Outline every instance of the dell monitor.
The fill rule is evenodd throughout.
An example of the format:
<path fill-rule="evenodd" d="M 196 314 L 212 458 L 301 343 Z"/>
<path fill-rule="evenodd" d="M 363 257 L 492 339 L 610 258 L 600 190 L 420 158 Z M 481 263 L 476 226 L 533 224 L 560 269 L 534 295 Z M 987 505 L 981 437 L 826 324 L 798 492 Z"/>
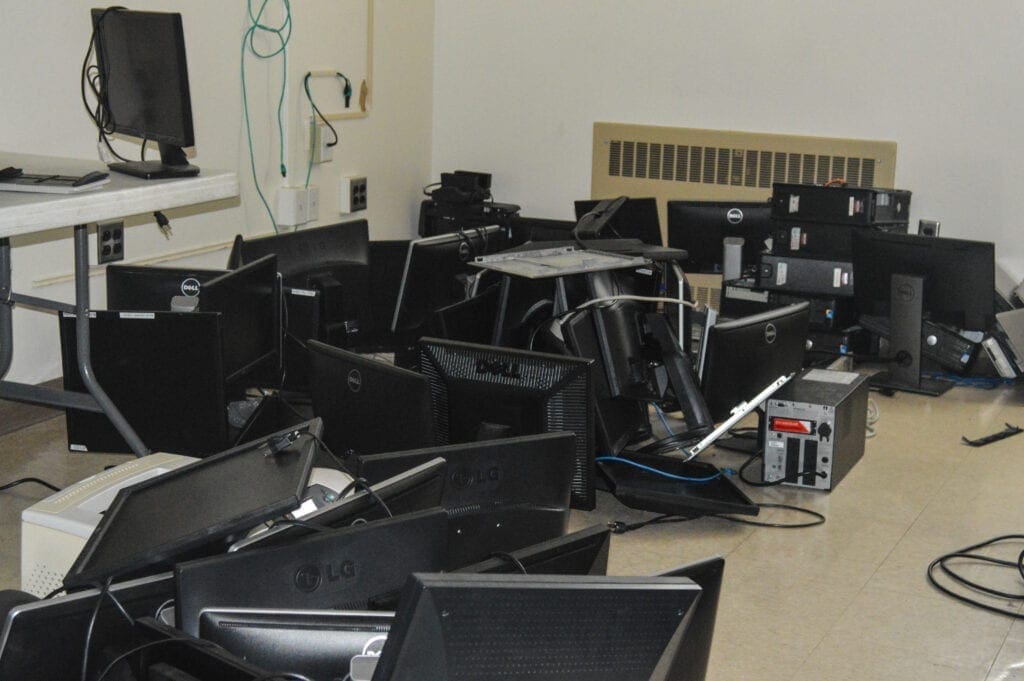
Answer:
<path fill-rule="evenodd" d="M 92 9 L 93 31 L 97 70 L 95 87 L 99 101 L 96 123 L 104 134 L 118 134 L 143 139 L 143 154 L 147 140 L 158 142 L 161 160 L 111 163 L 111 170 L 148 179 L 195 176 L 200 168 L 189 164 L 183 148 L 192 147 L 195 143 L 182 18 L 180 13 L 130 11 L 123 8 Z"/>
<path fill-rule="evenodd" d="M 667 679 L 666 668 L 685 636 L 692 610 L 700 596 L 700 588 L 687 578 L 666 578 L 496 574 L 459 574 L 413 574 L 403 591 L 393 625 L 373 675 L 374 681 L 438 681 L 459 677 L 488 681 L 513 678 L 533 678 L 551 681 L 644 681 Z"/>
<path fill-rule="evenodd" d="M 519 572 L 527 574 L 588 575 L 606 575 L 609 555 L 610 531 L 605 525 L 595 525 L 585 529 L 509 552 L 492 556 L 480 562 L 454 570 L 461 573 L 501 573 L 505 574 Z"/>
<path fill-rule="evenodd" d="M 340 349 L 311 339 L 307 344 L 310 361 L 311 394 L 314 414 L 324 421 L 324 440 L 331 451 L 340 456 L 360 455 L 431 446 L 435 443 L 429 383 L 425 377 L 415 372 Z"/>
<path fill-rule="evenodd" d="M 595 506 L 594 465 L 593 360 L 428 338 L 419 342 L 420 371 L 429 379 L 433 407 L 436 439 L 440 445 L 548 432 L 567 431 L 576 435 L 571 498 L 573 508 L 589 510 Z"/>
<path fill-rule="evenodd" d="M 119 265 L 107 265 L 106 272 L 106 294 L 108 310 L 132 311 L 167 311 L 172 309 L 172 299 L 181 296 L 190 298 L 199 296 L 203 284 L 225 274 L 226 270 L 163 267 L 156 266 Z"/>
<path fill-rule="evenodd" d="M 622 238 L 635 238 L 652 245 L 662 246 L 661 228 L 657 210 L 656 198 L 629 198 L 617 209 L 604 228 L 608 233 L 604 236 Z M 597 200 L 577 200 L 574 205 L 577 221 L 595 209 L 601 202 Z"/>
<path fill-rule="evenodd" d="M 704 681 L 706 676 L 725 564 L 725 560 L 719 556 L 679 567 L 656 576 L 663 577 L 687 577 L 701 587 L 701 597 L 696 606 L 684 639 L 670 665 L 668 677 L 674 681 Z"/>
<path fill-rule="evenodd" d="M 295 509 L 304 494 L 309 476 L 320 430 L 320 420 L 313 420 L 298 428 L 240 446 L 120 490 L 65 577 L 64 584 L 68 589 L 99 584 L 106 580 L 156 573 L 182 560 L 204 556 L 222 549 L 225 538 Z"/>
<path fill-rule="evenodd" d="M 417 571 L 438 571 L 443 569 L 446 555 L 447 516 L 443 509 L 436 508 L 390 519 L 315 533 L 285 545 L 225 554 L 178 564 L 175 568 L 177 596 L 175 602 L 175 625 L 187 633 L 198 636 L 200 614 L 205 608 L 244 607 L 311 609 L 369 609 L 374 602 L 393 600 L 409 575 Z"/>
<path fill-rule="evenodd" d="M 803 302 L 754 315 L 718 324 L 710 328 L 701 380 L 706 403 L 716 424 L 724 421 L 738 404 L 755 396 L 781 376 L 796 373 L 802 368 L 808 335 L 809 303 Z"/>
<path fill-rule="evenodd" d="M 743 237 L 742 265 L 745 270 L 757 265 L 758 254 L 764 250 L 764 241 L 773 233 L 769 202 L 749 202 L 689 201 L 675 200 L 667 202 L 667 231 L 669 247 L 685 249 L 689 256 L 684 266 L 687 272 L 699 272 L 721 273 L 723 266 L 723 240 L 727 237 Z"/>
<path fill-rule="evenodd" d="M 415 333 L 427 324 L 436 310 L 474 295 L 480 271 L 471 264 L 476 257 L 502 251 L 507 245 L 507 236 L 500 226 L 491 225 L 419 239 L 410 242 L 398 300 L 390 327 L 394 333 L 409 332 Z"/>
<path fill-rule="evenodd" d="M 279 361 L 282 341 L 281 332 L 281 285 L 274 256 L 266 256 L 242 267 L 207 281 L 202 285 L 197 311 L 217 312 L 221 315 L 223 332 L 223 357 L 226 379 L 230 383 L 273 360 Z"/>

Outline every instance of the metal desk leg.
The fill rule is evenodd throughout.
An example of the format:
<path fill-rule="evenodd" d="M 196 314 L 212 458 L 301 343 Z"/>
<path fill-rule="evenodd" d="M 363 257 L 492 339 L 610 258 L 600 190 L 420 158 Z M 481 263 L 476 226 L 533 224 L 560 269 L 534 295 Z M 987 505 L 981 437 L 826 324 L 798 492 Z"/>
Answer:
<path fill-rule="evenodd" d="M 150 450 L 146 447 L 127 421 L 97 382 L 91 362 L 89 322 L 89 262 L 88 233 L 86 225 L 76 225 L 74 229 L 76 311 L 76 334 L 78 367 L 84 384 L 103 412 L 107 416 L 135 454 L 140 457 L 149 454 Z"/>
<path fill-rule="evenodd" d="M 0 380 L 4 377 L 9 369 L 13 358 L 13 335 L 12 318 L 13 308 L 10 254 L 10 244 L 8 238 L 0 238 Z"/>

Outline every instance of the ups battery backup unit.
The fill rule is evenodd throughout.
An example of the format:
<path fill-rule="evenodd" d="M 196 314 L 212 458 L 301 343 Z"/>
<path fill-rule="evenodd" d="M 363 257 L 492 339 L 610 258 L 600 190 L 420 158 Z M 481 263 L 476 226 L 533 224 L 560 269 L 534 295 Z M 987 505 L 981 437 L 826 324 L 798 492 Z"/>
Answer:
<path fill-rule="evenodd" d="M 768 400 L 766 404 L 763 481 L 770 482 L 786 479 L 785 484 L 811 489 L 831 491 L 863 456 L 865 445 L 865 433 L 869 385 L 867 376 L 857 373 L 810 368 L 785 385 Z"/>
<path fill-rule="evenodd" d="M 773 219 L 869 226 L 908 222 L 911 192 L 906 190 L 854 187 L 775 183 L 771 203 L 771 215 Z"/>

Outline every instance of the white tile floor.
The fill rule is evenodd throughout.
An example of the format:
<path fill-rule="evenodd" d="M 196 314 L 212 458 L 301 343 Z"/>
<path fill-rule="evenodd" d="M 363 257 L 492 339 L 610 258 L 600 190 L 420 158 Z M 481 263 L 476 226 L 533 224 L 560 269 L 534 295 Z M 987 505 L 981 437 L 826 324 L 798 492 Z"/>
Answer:
<path fill-rule="evenodd" d="M 882 411 L 877 437 L 868 441 L 866 456 L 830 495 L 784 488 L 744 489 L 754 500 L 790 503 L 819 510 L 829 518 L 824 526 L 798 530 L 755 528 L 715 519 L 649 527 L 613 538 L 610 565 L 612 574 L 650 574 L 715 554 L 726 555 L 726 573 L 709 676 L 712 681 L 754 679 L 804 681 L 831 679 L 1024 681 L 1024 623 L 966 607 L 939 594 L 926 583 L 925 568 L 936 555 L 1001 534 L 1024 533 L 1024 434 L 977 450 L 959 444 L 961 434 L 976 437 L 1002 429 L 1004 422 L 1024 425 L 1024 388 L 989 391 L 958 388 L 939 399 L 900 394 L 891 398 L 874 396 Z M 62 419 L 55 419 L 0 438 L 0 481 L 33 474 L 63 486 L 127 457 L 67 453 Z M 42 488 L 25 486 L 0 494 L 0 588 L 18 587 L 19 512 L 46 494 Z M 603 493 L 596 512 L 573 514 L 573 528 L 611 520 L 641 520 L 652 515 L 625 508 Z M 1024 582 L 1012 572 L 978 568 L 970 574 L 1024 595 Z M 740 456 L 714 451 L 706 459 L 720 465 L 737 465 Z M 791 514 L 766 510 L 759 518 L 791 523 Z M 1024 546 L 1016 543 L 1002 552 L 1013 559 Z"/>

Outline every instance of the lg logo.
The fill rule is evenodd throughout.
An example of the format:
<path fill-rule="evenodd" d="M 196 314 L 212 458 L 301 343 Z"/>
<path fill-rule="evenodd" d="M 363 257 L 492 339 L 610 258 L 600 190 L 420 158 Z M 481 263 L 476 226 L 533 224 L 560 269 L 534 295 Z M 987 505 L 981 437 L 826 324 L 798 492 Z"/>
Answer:
<path fill-rule="evenodd" d="M 183 295 L 191 297 L 199 296 L 201 286 L 200 282 L 195 278 L 190 277 L 182 281 L 180 289 Z"/>
<path fill-rule="evenodd" d="M 490 482 L 498 482 L 501 477 L 501 471 L 497 466 L 492 468 L 480 470 L 462 469 L 457 470 L 451 474 L 450 479 L 454 487 L 458 489 L 465 489 L 472 486 Z"/>
<path fill-rule="evenodd" d="M 301 567 L 295 572 L 294 583 L 297 589 L 305 593 L 310 593 L 317 590 L 325 581 L 329 583 L 352 579 L 357 576 L 357 564 L 349 559 L 335 563 L 329 563 L 323 566 L 308 564 Z"/>

